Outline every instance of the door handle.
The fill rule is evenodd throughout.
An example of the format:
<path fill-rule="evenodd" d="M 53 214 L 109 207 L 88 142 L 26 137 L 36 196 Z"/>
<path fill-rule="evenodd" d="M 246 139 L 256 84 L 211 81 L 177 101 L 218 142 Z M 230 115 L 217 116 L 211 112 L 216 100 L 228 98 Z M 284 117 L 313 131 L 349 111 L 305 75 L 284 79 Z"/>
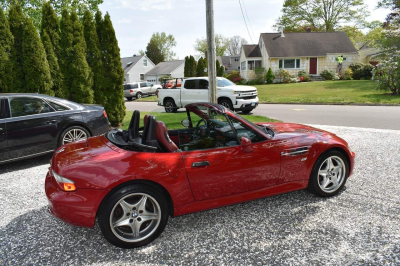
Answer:
<path fill-rule="evenodd" d="M 52 124 L 57 122 L 57 120 L 52 120 L 45 122 L 48 124 Z"/>
<path fill-rule="evenodd" d="M 211 164 L 207 161 L 202 161 L 204 162 L 196 162 L 192 163 L 192 168 L 197 167 L 205 167 L 210 165 Z"/>

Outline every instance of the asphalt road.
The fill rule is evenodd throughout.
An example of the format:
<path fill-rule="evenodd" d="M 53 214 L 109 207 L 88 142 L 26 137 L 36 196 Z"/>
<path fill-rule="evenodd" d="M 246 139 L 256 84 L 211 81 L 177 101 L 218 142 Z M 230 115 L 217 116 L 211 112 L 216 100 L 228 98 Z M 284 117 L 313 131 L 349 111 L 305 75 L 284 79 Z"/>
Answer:
<path fill-rule="evenodd" d="M 252 112 L 257 115 L 261 115 L 288 122 L 307 124 L 330 125 L 369 128 L 387 129 L 400 130 L 400 106 L 363 106 L 341 105 L 308 105 L 286 104 L 261 104 Z M 164 108 L 157 106 L 157 102 L 136 102 L 126 102 L 127 110 L 135 110 L 164 112 Z"/>
<path fill-rule="evenodd" d="M 124 250 L 110 245 L 102 236 L 98 226 L 93 229 L 75 227 L 64 223 L 49 214 L 44 189 L 44 182 L 50 156 L 0 166 L 0 265 L 198 265 L 400 265 L 400 157 L 400 131 L 326 126 L 319 126 L 344 138 L 357 155 L 354 175 L 350 177 L 343 192 L 333 198 L 320 198 L 306 191 L 299 191 L 212 210 L 171 218 L 165 230 L 158 239 L 147 246 L 132 250 Z"/>

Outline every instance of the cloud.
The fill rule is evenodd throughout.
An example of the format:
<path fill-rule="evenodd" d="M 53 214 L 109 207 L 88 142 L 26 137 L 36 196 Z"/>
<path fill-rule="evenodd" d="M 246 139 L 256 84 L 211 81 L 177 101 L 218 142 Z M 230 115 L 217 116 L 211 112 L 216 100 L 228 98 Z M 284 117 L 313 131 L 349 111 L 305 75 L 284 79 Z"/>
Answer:
<path fill-rule="evenodd" d="M 172 4 L 173 0 L 117 0 L 122 6 L 124 8 L 130 8 L 136 10 L 171 10 L 172 8 Z"/>
<path fill-rule="evenodd" d="M 120 24 L 126 24 L 131 23 L 131 19 L 123 18 L 125 19 L 118 20 L 117 23 Z"/>

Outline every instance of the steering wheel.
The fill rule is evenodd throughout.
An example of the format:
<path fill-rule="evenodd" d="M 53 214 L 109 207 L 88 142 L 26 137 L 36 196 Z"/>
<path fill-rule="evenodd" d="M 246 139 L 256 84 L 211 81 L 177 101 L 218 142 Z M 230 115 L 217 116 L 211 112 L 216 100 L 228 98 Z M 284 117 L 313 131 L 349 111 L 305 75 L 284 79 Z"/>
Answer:
<path fill-rule="evenodd" d="M 196 125 L 193 135 L 193 139 L 197 139 L 199 135 L 200 136 L 204 135 L 204 132 L 207 127 L 207 122 L 203 117 L 201 120 L 200 119 Z M 205 125 L 204 126 L 200 126 L 201 122 L 204 122 Z"/>

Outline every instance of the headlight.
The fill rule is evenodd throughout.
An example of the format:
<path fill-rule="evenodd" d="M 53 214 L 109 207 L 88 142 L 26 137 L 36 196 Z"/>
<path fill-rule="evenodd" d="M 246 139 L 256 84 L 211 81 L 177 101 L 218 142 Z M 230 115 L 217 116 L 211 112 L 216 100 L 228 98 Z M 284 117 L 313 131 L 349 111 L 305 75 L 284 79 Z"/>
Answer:
<path fill-rule="evenodd" d="M 75 191 L 76 189 L 76 187 L 73 181 L 64 177 L 63 177 L 59 175 L 53 170 L 52 171 L 53 175 L 55 179 L 60 186 L 64 191 Z"/>

